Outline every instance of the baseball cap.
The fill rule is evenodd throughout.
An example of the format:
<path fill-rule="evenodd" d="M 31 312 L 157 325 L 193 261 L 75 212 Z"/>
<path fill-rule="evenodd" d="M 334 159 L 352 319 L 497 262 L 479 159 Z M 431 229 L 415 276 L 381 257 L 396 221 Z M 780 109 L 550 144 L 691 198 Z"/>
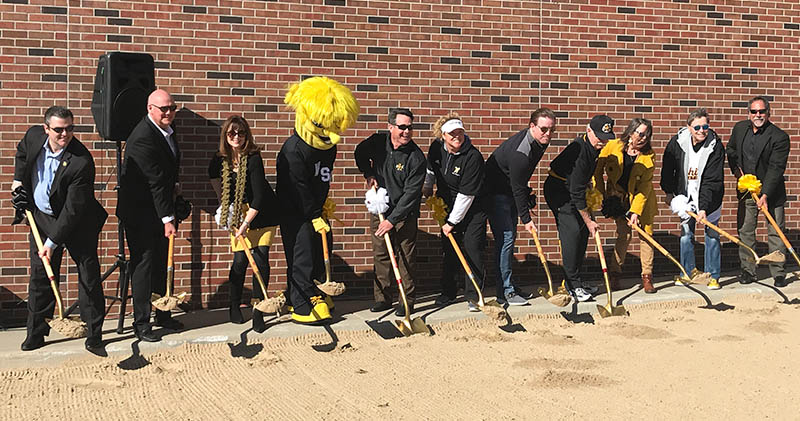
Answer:
<path fill-rule="evenodd" d="M 609 116 L 600 114 L 602 115 L 596 115 L 592 118 L 590 123 L 590 127 L 594 133 L 599 139 L 604 140 L 608 140 L 613 139 L 617 136 L 613 133 L 614 121 Z"/>

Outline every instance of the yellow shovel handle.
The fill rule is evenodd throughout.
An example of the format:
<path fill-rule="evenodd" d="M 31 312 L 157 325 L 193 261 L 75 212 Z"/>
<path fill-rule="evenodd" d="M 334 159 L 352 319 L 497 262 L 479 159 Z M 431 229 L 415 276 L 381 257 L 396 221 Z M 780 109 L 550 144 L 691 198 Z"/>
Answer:
<path fill-rule="evenodd" d="M 785 235 L 766 207 L 762 207 L 758 209 L 762 212 L 774 229 L 778 234 L 784 244 L 791 253 L 795 259 L 799 266 L 800 264 L 800 259 Z M 757 204 L 759 199 L 755 192 L 751 192 L 751 193 L 753 199 Z"/>
<path fill-rule="evenodd" d="M 631 224 L 639 234 L 639 235 L 643 237 L 653 246 L 666 257 L 674 263 L 681 271 L 684 275 L 686 279 L 691 279 L 690 277 L 681 264 L 662 246 L 651 236 L 643 229 L 636 224 Z M 631 220 L 625 218 L 629 221 Z"/>
<path fill-rule="evenodd" d="M 259 269 L 256 264 L 248 245 L 243 236 L 239 236 L 238 239 L 244 251 L 249 263 L 252 270 L 258 281 L 263 294 L 265 299 L 269 298 L 267 292 L 265 283 Z"/>
<path fill-rule="evenodd" d="M 538 234 L 535 228 L 532 228 L 530 231 L 534 239 L 534 240 L 540 260 L 544 268 L 548 281 L 549 293 L 553 295 L 553 285 L 551 276 L 547 262 L 547 260 L 543 252 Z"/>
<path fill-rule="evenodd" d="M 758 256 L 756 252 L 751 248 L 744 244 L 741 240 L 725 231 L 719 227 L 712 223 L 706 220 L 702 223 L 726 238 L 739 246 L 748 250 L 754 257 L 758 261 Z M 698 215 L 691 211 L 687 211 L 687 213 L 696 220 L 698 220 Z"/>
<path fill-rule="evenodd" d="M 485 303 L 481 290 L 470 267 L 463 254 L 457 242 L 451 232 L 447 236 L 461 263 L 468 277 L 473 284 L 479 298 L 478 302 L 480 307 L 483 307 Z"/>
<path fill-rule="evenodd" d="M 63 307 L 61 295 L 55 280 L 55 275 L 52 269 L 52 267 L 49 261 L 46 257 L 42 257 L 41 259 L 50 283 L 51 289 L 53 290 L 55 298 L 57 302 L 57 307 L 59 318 L 63 320 Z M 39 252 L 44 248 L 42 240 L 31 211 L 26 209 L 26 215 Z"/>

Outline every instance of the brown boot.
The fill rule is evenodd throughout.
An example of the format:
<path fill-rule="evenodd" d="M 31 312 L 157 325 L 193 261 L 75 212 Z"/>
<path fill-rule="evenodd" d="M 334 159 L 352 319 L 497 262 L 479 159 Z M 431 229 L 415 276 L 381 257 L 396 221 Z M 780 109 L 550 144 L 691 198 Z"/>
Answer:
<path fill-rule="evenodd" d="M 645 293 L 651 294 L 652 293 L 656 293 L 656 290 L 652 283 L 652 275 L 650 274 L 642 274 L 642 282 L 643 288 Z"/>

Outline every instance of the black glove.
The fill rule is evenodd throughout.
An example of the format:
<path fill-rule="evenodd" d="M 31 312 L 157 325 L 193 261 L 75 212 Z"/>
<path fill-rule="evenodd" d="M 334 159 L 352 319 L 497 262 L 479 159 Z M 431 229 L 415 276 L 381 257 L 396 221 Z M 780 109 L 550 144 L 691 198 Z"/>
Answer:
<path fill-rule="evenodd" d="M 180 222 L 188 218 L 191 213 L 192 208 L 192 204 L 188 200 L 184 199 L 182 195 L 177 195 L 175 202 L 175 213 L 176 219 Z"/>
<path fill-rule="evenodd" d="M 536 206 L 537 199 L 537 195 L 534 193 L 532 188 L 528 187 L 528 195 L 527 204 L 529 208 L 529 210 L 533 210 Z"/>
<path fill-rule="evenodd" d="M 28 208 L 29 204 L 28 195 L 26 191 L 23 186 L 19 186 L 12 191 L 12 205 L 16 211 L 20 211 L 24 213 L 24 210 Z"/>
<path fill-rule="evenodd" d="M 625 216 L 627 212 L 627 207 L 623 203 L 620 197 L 616 196 L 609 196 L 603 199 L 601 211 L 604 217 L 617 219 Z"/>

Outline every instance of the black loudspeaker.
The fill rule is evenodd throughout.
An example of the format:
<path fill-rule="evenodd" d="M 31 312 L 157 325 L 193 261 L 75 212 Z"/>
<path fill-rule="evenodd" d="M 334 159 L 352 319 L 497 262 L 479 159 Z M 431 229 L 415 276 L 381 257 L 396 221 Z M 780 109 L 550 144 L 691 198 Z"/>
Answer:
<path fill-rule="evenodd" d="M 151 55 L 142 53 L 110 52 L 100 56 L 97 69 L 92 99 L 91 110 L 98 132 L 103 139 L 118 141 L 124 141 L 136 125 L 147 112 L 147 99 L 150 93 L 155 90 L 154 67 L 154 60 Z"/>

